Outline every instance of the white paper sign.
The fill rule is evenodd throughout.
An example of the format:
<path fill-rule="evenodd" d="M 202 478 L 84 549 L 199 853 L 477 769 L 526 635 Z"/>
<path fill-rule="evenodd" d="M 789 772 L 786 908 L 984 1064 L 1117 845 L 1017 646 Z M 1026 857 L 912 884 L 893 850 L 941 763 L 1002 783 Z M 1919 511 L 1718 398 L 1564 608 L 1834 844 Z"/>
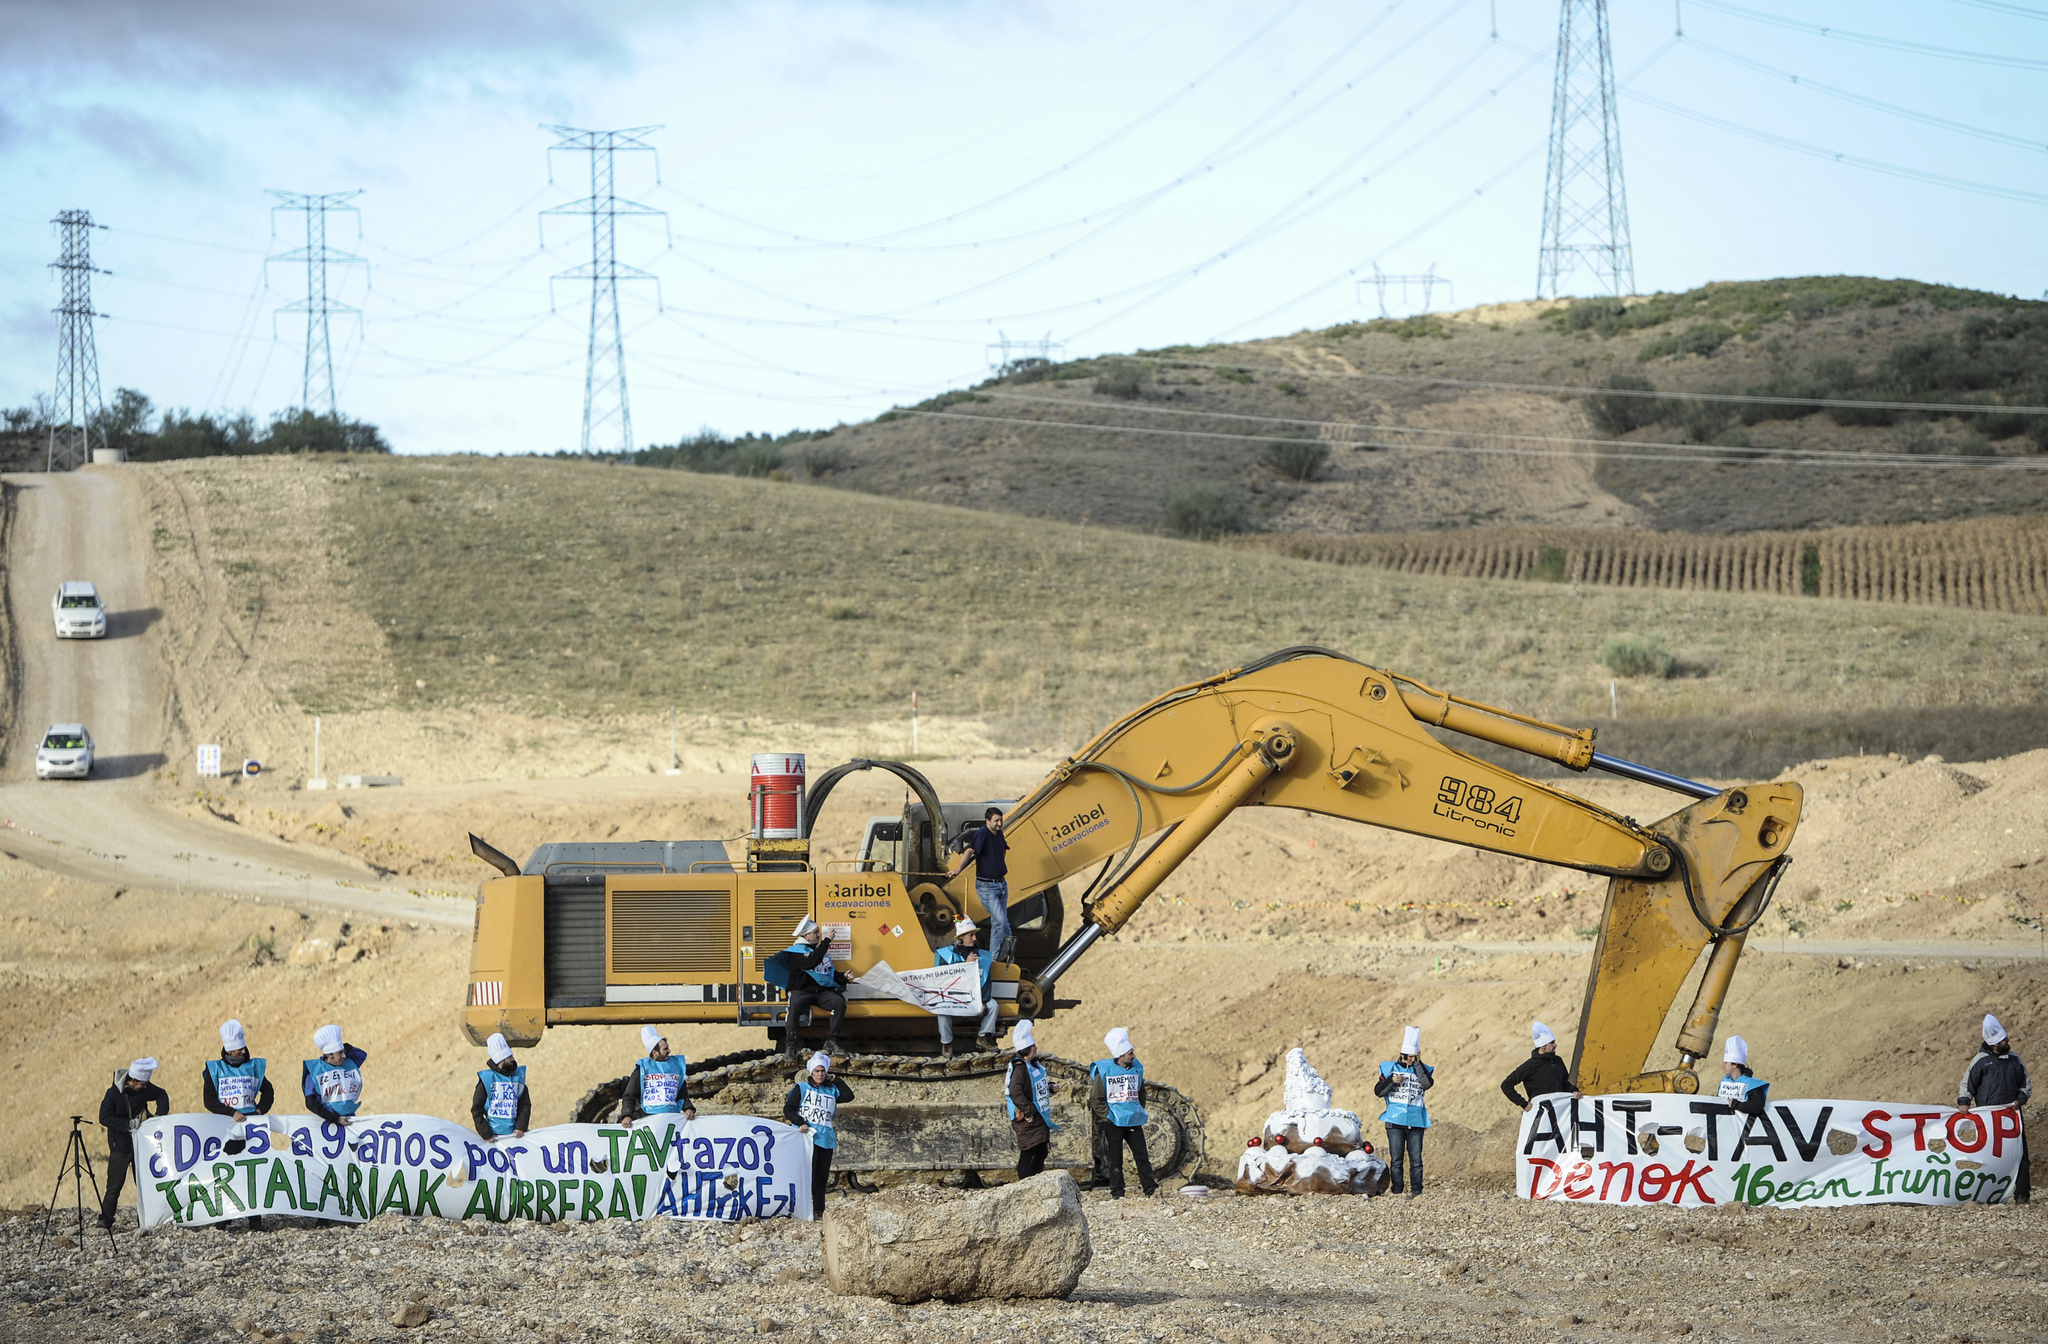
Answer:
<path fill-rule="evenodd" d="M 854 979 L 855 983 L 938 1015 L 957 1016 L 978 1015 L 983 1009 L 979 962 L 977 958 L 961 963 L 901 971 L 892 970 L 886 961 L 879 961 L 867 972 Z"/>
<path fill-rule="evenodd" d="M 2021 1157 L 2021 1115 L 2013 1106 L 1964 1111 L 1944 1106 L 1839 1100 L 1767 1102 L 1763 1116 L 1750 1116 L 1711 1096 L 1640 1094 L 1581 1098 L 1560 1094 L 1538 1098 L 1520 1124 L 1516 1189 L 1524 1198 L 1561 1202 L 1698 1206 L 1736 1202 L 1783 1207 L 1833 1207 L 1877 1202 L 1942 1205 L 2002 1203 L 2009 1197 Z"/>
<path fill-rule="evenodd" d="M 359 1116 L 347 1128 L 309 1116 L 270 1116 L 242 1122 L 211 1114 L 179 1114 L 149 1120 L 135 1133 L 140 1224 L 198 1226 L 264 1213 L 359 1223 L 386 1212 L 460 1220 L 561 1222 L 672 1217 L 733 1222 L 745 1216 L 810 1218 L 811 1141 L 794 1127 L 749 1116 L 709 1116 L 685 1124 L 670 1116 L 631 1126 L 564 1124 L 486 1143 L 471 1129 L 424 1116 Z"/>
<path fill-rule="evenodd" d="M 197 752 L 196 774 L 203 778 L 220 778 L 221 756 L 221 748 L 218 744 L 198 745 Z"/>

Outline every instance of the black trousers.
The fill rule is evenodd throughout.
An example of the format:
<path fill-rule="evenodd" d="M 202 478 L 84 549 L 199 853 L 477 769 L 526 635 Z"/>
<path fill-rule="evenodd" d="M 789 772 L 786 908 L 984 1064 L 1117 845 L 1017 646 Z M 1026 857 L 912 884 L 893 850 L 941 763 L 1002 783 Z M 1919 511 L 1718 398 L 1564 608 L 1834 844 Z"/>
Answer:
<path fill-rule="evenodd" d="M 2022 1133 L 2020 1163 L 2013 1191 L 2013 1198 L 2019 1202 L 2030 1202 L 2031 1192 L 2030 1164 L 2026 1136 Z"/>
<path fill-rule="evenodd" d="M 104 1190 L 100 1214 L 101 1222 L 110 1224 L 118 1207 L 119 1200 L 134 1160 L 133 1142 L 115 1142 L 110 1139 Z"/>
<path fill-rule="evenodd" d="M 1016 1169 L 1018 1179 L 1022 1180 L 1043 1173 L 1049 1150 L 1049 1138 L 1028 1147 L 1020 1149 L 1019 1160 Z"/>
<path fill-rule="evenodd" d="M 837 1037 L 847 1009 L 847 1002 L 841 991 L 820 987 L 794 989 L 790 994 L 786 1037 L 793 1045 L 796 1041 L 796 1026 L 806 1010 L 815 1006 L 827 1008 L 830 1013 L 828 1039 Z"/>
<path fill-rule="evenodd" d="M 1112 1198 L 1121 1198 L 1126 1189 L 1124 1172 L 1123 1149 L 1128 1147 L 1135 1161 L 1141 1187 L 1146 1195 L 1152 1195 L 1158 1186 L 1146 1148 L 1143 1126 L 1124 1127 L 1106 1121 L 1097 1127 L 1103 1146 L 1101 1166 L 1107 1171 Z"/>
<path fill-rule="evenodd" d="M 1403 1154 L 1405 1148 L 1408 1158 L 1411 1193 L 1420 1194 L 1423 1188 L 1423 1144 L 1426 1128 L 1387 1124 L 1386 1129 L 1388 1137 L 1387 1163 L 1391 1174 L 1391 1193 L 1403 1194 Z"/>
<path fill-rule="evenodd" d="M 822 1217 L 826 1191 L 830 1181 L 830 1170 L 835 1149 L 813 1145 L 812 1176 L 813 1217 Z"/>

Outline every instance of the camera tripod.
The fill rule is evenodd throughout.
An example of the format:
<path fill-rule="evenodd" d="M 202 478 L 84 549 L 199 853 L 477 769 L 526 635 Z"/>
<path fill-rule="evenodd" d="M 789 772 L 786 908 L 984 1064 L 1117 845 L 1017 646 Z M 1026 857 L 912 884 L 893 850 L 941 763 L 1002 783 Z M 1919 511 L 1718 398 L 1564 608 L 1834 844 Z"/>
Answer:
<path fill-rule="evenodd" d="M 45 1221 L 42 1238 L 47 1241 L 66 1175 L 71 1178 L 74 1189 L 77 1240 L 80 1246 L 85 1245 L 83 1188 L 89 1183 L 94 1191 L 96 1210 L 101 1202 L 100 1190 L 81 1128 L 84 1116 L 70 1116 L 72 1126 Z M 117 1251 L 113 1229 L 108 1227 L 109 1247 Z"/>

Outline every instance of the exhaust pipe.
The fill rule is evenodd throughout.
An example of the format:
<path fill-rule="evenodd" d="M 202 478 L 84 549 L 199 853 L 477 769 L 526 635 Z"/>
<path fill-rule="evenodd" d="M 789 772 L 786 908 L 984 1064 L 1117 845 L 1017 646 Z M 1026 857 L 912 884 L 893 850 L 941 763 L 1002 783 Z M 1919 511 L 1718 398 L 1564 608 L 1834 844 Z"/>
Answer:
<path fill-rule="evenodd" d="M 472 854 L 477 858 L 494 867 L 504 875 L 510 877 L 521 876 L 521 870 L 518 864 L 508 856 L 473 833 L 469 833 L 468 839 Z"/>

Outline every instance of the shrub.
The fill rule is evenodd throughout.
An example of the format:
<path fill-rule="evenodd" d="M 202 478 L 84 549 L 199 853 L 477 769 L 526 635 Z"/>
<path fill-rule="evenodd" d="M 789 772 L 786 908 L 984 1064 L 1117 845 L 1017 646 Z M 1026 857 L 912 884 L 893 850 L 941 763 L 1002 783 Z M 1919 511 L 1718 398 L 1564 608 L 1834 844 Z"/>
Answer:
<path fill-rule="evenodd" d="M 1664 356 L 1698 355 L 1702 357 L 1710 357 L 1729 339 L 1737 333 L 1724 323 L 1708 322 L 1660 337 L 1646 346 L 1638 355 L 1638 362 L 1644 362 Z"/>
<path fill-rule="evenodd" d="M 1713 443 L 1722 432 L 1738 418 L 1737 403 L 1689 398 L 1678 403 L 1680 423 L 1693 442 L 1701 444 Z"/>
<path fill-rule="evenodd" d="M 1625 303 L 1617 298 L 1574 299 L 1561 314 L 1560 324 L 1563 330 L 1570 332 L 1592 329 L 1600 330 L 1603 335 L 1611 335 L 1617 329 L 1626 311 Z"/>
<path fill-rule="evenodd" d="M 1526 577 L 1534 581 L 1551 582 L 1562 582 L 1566 575 L 1568 563 L 1567 551 L 1558 546 L 1545 546 L 1540 549 L 1536 560 L 1527 571 Z"/>
<path fill-rule="evenodd" d="M 1820 595 L 1822 568 L 1818 544 L 1808 543 L 1802 547 L 1800 563 L 1800 587 L 1802 595 L 1816 597 Z"/>
<path fill-rule="evenodd" d="M 1611 436 L 1617 436 L 1660 422 L 1669 413 L 1666 403 L 1660 398 L 1635 394 L 1655 391 L 1654 384 L 1641 375 L 1619 374 L 1609 378 L 1603 386 L 1615 395 L 1596 392 L 1587 397 L 1587 413 L 1596 428 Z"/>
<path fill-rule="evenodd" d="M 1601 664 L 1618 677 L 1650 677 L 1663 678 L 1672 676 L 1677 661 L 1665 648 L 1661 636 L 1611 636 L 1603 642 L 1598 656 Z"/>
<path fill-rule="evenodd" d="M 1219 367 L 1212 370 L 1215 377 L 1228 381 L 1243 384 L 1252 384 L 1255 380 L 1254 376 L 1247 370 L 1229 367 Z"/>
<path fill-rule="evenodd" d="M 845 447 L 837 445 L 815 448 L 806 448 L 799 453 L 799 461 L 805 476 L 811 479 L 816 479 L 849 469 L 852 465 L 852 456 Z"/>
<path fill-rule="evenodd" d="M 1170 495 L 1165 502 L 1165 515 L 1168 528 L 1177 535 L 1199 539 L 1209 539 L 1223 535 L 1247 532 L 1250 528 L 1249 515 L 1242 499 L 1236 492 L 1222 485 L 1208 484 L 1195 486 Z"/>
<path fill-rule="evenodd" d="M 1151 379 L 1150 369 L 1134 360 L 1122 359 L 1112 361 L 1095 377 L 1092 387 L 1096 394 L 1134 400 L 1143 394 Z"/>
<path fill-rule="evenodd" d="M 1330 456 L 1329 448 L 1320 442 L 1305 440 L 1283 440 L 1270 443 L 1262 450 L 1260 457 L 1263 464 L 1281 476 L 1299 482 L 1305 483 L 1318 479 L 1327 466 Z"/>

